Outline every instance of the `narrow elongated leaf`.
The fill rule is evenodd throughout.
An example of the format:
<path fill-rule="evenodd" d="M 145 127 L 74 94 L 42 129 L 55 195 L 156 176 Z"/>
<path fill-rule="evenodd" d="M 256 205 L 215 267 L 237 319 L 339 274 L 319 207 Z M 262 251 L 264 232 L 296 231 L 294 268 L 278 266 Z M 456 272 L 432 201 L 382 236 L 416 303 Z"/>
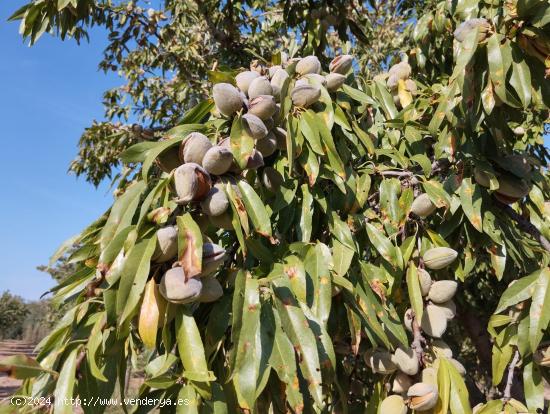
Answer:
<path fill-rule="evenodd" d="M 239 406 L 245 409 L 251 409 L 254 405 L 256 399 L 261 355 L 260 320 L 261 307 L 260 302 L 258 280 L 247 276 L 245 282 L 244 299 L 242 303 L 242 308 L 236 310 L 242 314 L 240 328 L 236 339 L 234 352 L 236 353 L 235 361 L 235 365 L 233 369 L 233 381 L 237 395 Z"/>
<path fill-rule="evenodd" d="M 349 269 L 352 261 L 355 254 L 354 250 L 341 243 L 338 239 L 334 238 L 332 240 L 332 251 L 334 270 L 337 275 L 341 277 L 345 276 Z"/>
<path fill-rule="evenodd" d="M 513 44 L 512 49 L 512 56 L 513 60 L 512 65 L 512 75 L 510 79 L 510 83 L 518 95 L 523 106 L 523 108 L 527 108 L 530 104 L 532 95 L 531 87 L 531 75 L 529 67 L 527 63 L 523 58 L 520 51 Z"/>
<path fill-rule="evenodd" d="M 57 381 L 54 393 L 55 401 L 54 410 L 54 414 L 73 414 L 73 407 L 71 404 L 75 382 L 76 364 L 77 356 L 79 352 L 79 348 L 74 348 L 65 359 Z"/>
<path fill-rule="evenodd" d="M 156 243 L 156 236 L 149 239 L 145 239 L 139 242 L 130 250 L 122 268 L 120 278 L 119 287 L 117 291 L 116 306 L 116 311 L 119 318 L 119 323 L 122 325 L 124 321 L 130 314 L 132 310 L 128 300 L 132 291 L 133 299 L 138 301 L 145 285 L 150 268 L 150 262 Z M 135 286 L 135 283 L 140 283 L 142 286 Z M 133 306 L 137 305 L 136 301 Z"/>
<path fill-rule="evenodd" d="M 527 299 L 529 299 L 533 293 L 533 289 L 537 282 L 541 271 L 537 271 L 530 275 L 519 279 L 504 292 L 494 313 L 500 313 L 505 309 Z"/>
<path fill-rule="evenodd" d="M 108 382 L 108 380 L 105 376 L 103 372 L 99 367 L 97 363 L 98 353 L 99 350 L 102 349 L 103 339 L 103 334 L 102 329 L 105 324 L 106 320 L 106 315 L 97 320 L 91 332 L 89 341 L 86 346 L 87 352 L 87 361 L 90 371 L 94 377 L 103 382 Z"/>
<path fill-rule="evenodd" d="M 118 197 L 111 209 L 109 216 L 101 232 L 100 241 L 101 250 L 104 250 L 114 237 L 122 230 L 131 225 L 132 220 L 137 208 L 141 194 L 145 191 L 146 185 L 143 181 L 138 181 L 131 185 L 126 189 L 125 193 Z"/>
<path fill-rule="evenodd" d="M 178 235 L 178 259 L 185 273 L 186 278 L 190 278 L 199 275 L 202 270 L 203 241 L 202 237 L 202 233 L 199 227 L 190 214 L 188 213 L 177 217 Z"/>
<path fill-rule="evenodd" d="M 315 246 L 309 249 L 304 260 L 304 266 L 306 271 L 310 278 L 314 281 L 315 291 L 312 310 L 325 328 L 330 312 L 332 300 L 332 292 L 331 269 L 333 265 L 330 250 L 325 244 L 318 242 Z"/>
<path fill-rule="evenodd" d="M 158 329 L 162 326 L 166 303 L 165 299 L 160 294 L 159 289 L 154 278 L 152 278 L 146 285 L 143 299 L 139 316 L 138 331 L 145 346 L 150 349 L 154 349 L 156 345 L 157 333 Z"/>
<path fill-rule="evenodd" d="M 324 151 L 328 156 L 329 163 L 335 173 L 342 178 L 346 179 L 345 169 L 341 158 L 336 149 L 335 143 L 330 130 L 324 122 L 318 122 L 317 125 L 323 144 Z"/>
<path fill-rule="evenodd" d="M 543 332 L 548 329 L 550 322 L 550 269 L 547 267 L 541 271 L 536 282 L 533 286 L 532 299 L 529 315 L 530 321 L 529 333 L 531 348 L 532 350 L 536 350 L 543 336 Z"/>
<path fill-rule="evenodd" d="M 293 345 L 294 349 L 297 353 L 301 371 L 308 384 L 308 389 L 317 406 L 322 407 L 323 403 L 322 390 L 321 386 L 322 382 L 320 362 L 315 337 L 309 326 L 308 322 L 296 299 L 292 293 L 287 281 L 283 279 L 278 279 L 273 282 L 276 299 L 276 307 L 282 323 L 283 328 Z"/>
<path fill-rule="evenodd" d="M 254 139 L 249 135 L 244 127 L 241 116 L 236 116 L 233 121 L 230 134 L 230 140 L 231 150 L 236 161 L 240 168 L 245 169 L 249 159 L 253 152 L 254 148 Z"/>
<path fill-rule="evenodd" d="M 176 398 L 183 403 L 176 405 L 176 414 L 199 414 L 199 408 L 200 404 L 199 397 L 194 387 L 189 383 L 182 387 Z"/>
<path fill-rule="evenodd" d="M 464 380 L 453 364 L 446 360 L 445 361 L 446 370 L 448 370 L 450 382 L 450 410 L 452 414 L 471 414 L 472 411 L 469 400 L 469 395 Z"/>
<path fill-rule="evenodd" d="M 479 185 L 473 184 L 470 178 L 464 178 L 462 181 L 459 191 L 462 209 L 472 225 L 480 232 L 482 232 L 482 218 L 481 211 L 482 197 Z"/>
<path fill-rule="evenodd" d="M 271 237 L 272 233 L 270 217 L 264 204 L 261 199 L 250 185 L 242 179 L 238 184 L 246 210 L 255 228 L 256 232 L 266 237 Z"/>
<path fill-rule="evenodd" d="M 416 266 L 414 262 L 410 262 L 407 271 L 406 279 L 409 297 L 413 311 L 414 311 L 416 320 L 419 321 L 422 319 L 423 311 L 424 304 L 419 282 L 418 273 Z"/>
<path fill-rule="evenodd" d="M 447 414 L 449 409 L 450 402 L 451 396 L 451 380 L 449 371 L 450 369 L 449 367 L 450 363 L 444 358 L 439 358 L 439 365 L 437 371 L 437 385 L 439 396 L 437 404 L 434 410 L 434 414 Z"/>
<path fill-rule="evenodd" d="M 533 412 L 538 412 L 538 410 L 543 410 L 544 404 L 544 382 L 541 373 L 540 366 L 531 361 L 524 366 L 523 373 L 523 378 L 525 397 L 529 410 Z"/>
<path fill-rule="evenodd" d="M 56 375 L 56 372 L 43 367 L 34 359 L 25 355 L 14 355 L 0 359 L 0 369 L 3 371 L 8 373 L 11 377 L 19 379 L 25 379 L 35 377 L 45 372 L 47 372 Z"/>
<path fill-rule="evenodd" d="M 503 58 L 499 36 L 499 35 L 495 33 L 487 39 L 487 47 L 488 61 L 490 73 L 490 78 L 493 84 L 493 87 L 496 94 L 502 101 L 506 102 L 507 98 L 506 93 L 506 84 L 505 80 L 506 74 L 506 69 Z"/>
<path fill-rule="evenodd" d="M 186 309 L 178 309 L 175 319 L 176 323 L 177 347 L 179 355 L 183 365 L 185 376 L 195 381 L 204 382 L 214 380 L 215 378 L 212 373 L 208 371 L 202 339 L 194 317 L 187 307 Z"/>
<path fill-rule="evenodd" d="M 304 242 L 309 242 L 311 237 L 312 230 L 313 210 L 313 203 L 314 199 L 308 188 L 307 184 L 303 184 L 301 187 L 302 197 L 302 202 L 300 214 L 299 227 L 298 226 L 299 234 L 299 239 Z"/>
<path fill-rule="evenodd" d="M 371 243 L 384 259 L 386 260 L 396 268 L 398 268 L 402 266 L 401 256 L 396 253 L 396 248 L 386 236 L 382 234 L 379 230 L 370 223 L 366 223 L 365 226 Z"/>
<path fill-rule="evenodd" d="M 300 119 L 300 128 L 303 135 L 308 143 L 310 148 L 316 153 L 320 155 L 324 155 L 325 153 L 321 142 L 321 138 L 316 124 L 318 121 L 315 115 L 315 113 L 310 110 L 306 110 Z"/>
<path fill-rule="evenodd" d="M 120 320 L 120 324 L 123 325 L 133 316 L 142 297 L 146 282 L 149 275 L 150 265 L 151 258 L 155 250 L 157 240 L 156 235 L 148 239 L 146 239 L 140 242 L 144 244 L 142 256 L 137 261 L 137 256 L 135 262 L 136 265 L 134 273 L 124 272 L 123 276 L 129 281 L 132 280 L 131 288 L 128 295 L 125 300 L 124 308 Z"/>

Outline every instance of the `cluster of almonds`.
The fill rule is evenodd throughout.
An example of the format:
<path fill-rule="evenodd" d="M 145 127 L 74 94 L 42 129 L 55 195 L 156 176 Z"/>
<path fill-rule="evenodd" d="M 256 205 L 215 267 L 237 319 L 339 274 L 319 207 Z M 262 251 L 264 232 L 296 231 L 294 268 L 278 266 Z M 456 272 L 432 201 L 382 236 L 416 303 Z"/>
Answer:
<path fill-rule="evenodd" d="M 254 61 L 251 65 L 251 70 L 240 72 L 235 78 L 236 87 L 229 83 L 216 83 L 213 88 L 213 99 L 218 112 L 222 117 L 230 118 L 244 111 L 242 117 L 244 132 L 254 139 L 255 145 L 246 165 L 246 169 L 256 169 L 264 166 L 264 158 L 271 156 L 276 150 L 286 150 L 286 130 L 279 126 L 281 93 L 287 83 L 295 77 L 294 86 L 290 95 L 294 106 L 305 108 L 311 106 L 321 98 L 321 85 L 329 91 L 334 91 L 342 86 L 352 66 L 353 58 L 349 55 L 342 55 L 335 58 L 329 65 L 330 74 L 321 75 L 321 64 L 317 56 L 308 56 L 304 58 L 294 58 L 280 65 L 265 67 Z M 162 169 L 167 172 L 174 170 L 175 189 L 178 197 L 176 202 L 180 204 L 199 202 L 203 213 L 208 216 L 214 226 L 227 229 L 231 228 L 231 216 L 228 210 L 229 202 L 223 187 L 221 177 L 229 173 L 238 174 L 242 173 L 233 156 L 229 137 L 223 138 L 216 145 L 205 135 L 198 132 L 190 133 L 179 147 L 160 156 L 158 162 Z M 281 179 L 273 168 L 267 166 L 262 172 L 263 182 L 268 189 L 278 184 Z"/>
<path fill-rule="evenodd" d="M 330 74 L 321 75 L 321 64 L 317 57 L 294 58 L 279 65 L 268 68 L 256 62 L 251 63 L 250 70 L 239 73 L 235 79 L 236 87 L 228 83 L 216 83 L 213 88 L 213 99 L 219 116 L 230 118 L 241 112 L 244 132 L 255 141 L 254 149 L 247 162 L 245 169 L 256 169 L 264 166 L 264 159 L 277 151 L 286 149 L 286 131 L 279 126 L 281 93 L 287 84 L 295 79 L 290 96 L 294 106 L 306 108 L 317 102 L 321 96 L 321 85 L 329 91 L 335 91 L 345 83 L 347 73 L 351 70 L 353 58 L 347 54 L 335 58 L 329 65 Z M 193 202 L 200 204 L 200 209 L 215 227 L 226 229 L 232 228 L 228 197 L 224 185 L 229 182 L 236 194 L 240 193 L 234 176 L 242 173 L 233 156 L 229 136 L 215 144 L 204 134 L 194 131 L 184 139 L 179 147 L 174 147 L 160 155 L 157 160 L 158 165 L 167 173 L 173 172 L 177 204 L 183 205 Z M 205 243 L 203 251 L 203 268 L 200 275 L 186 275 L 182 267 L 174 267 L 165 273 L 160 283 L 160 292 L 170 302 L 181 303 L 214 301 L 222 295 L 222 287 L 213 275 L 226 256 L 224 249 L 212 243 Z M 167 262 L 176 258 L 178 233 L 176 226 L 167 226 L 157 231 L 158 245 L 153 258 L 154 262 Z M 264 186 L 273 192 L 282 182 L 282 177 L 273 167 L 264 167 L 261 176 Z"/>
<path fill-rule="evenodd" d="M 404 61 L 391 66 L 387 74 L 386 84 L 390 90 L 395 104 L 399 107 L 401 106 L 401 100 L 399 96 L 399 85 L 402 81 L 402 87 L 414 97 L 417 93 L 417 87 L 415 82 L 410 77 L 412 69 L 408 62 Z"/>
<path fill-rule="evenodd" d="M 449 320 L 453 319 L 456 313 L 456 307 L 452 299 L 457 291 L 457 282 L 450 280 L 445 280 L 433 281 L 429 273 L 424 268 L 418 268 L 418 275 L 422 296 L 426 299 L 426 304 L 420 324 L 422 331 L 434 338 L 441 338 L 447 328 L 447 324 Z M 456 259 L 458 254 L 455 250 L 445 247 L 436 247 L 427 250 L 422 257 L 424 265 L 430 269 L 437 270 L 445 268 L 449 265 Z M 412 310 L 408 309 L 405 315 L 405 325 L 412 333 Z"/>
<path fill-rule="evenodd" d="M 223 290 L 221 285 L 214 275 L 219 267 L 225 259 L 225 249 L 211 242 L 207 242 L 203 244 L 202 263 L 202 269 L 200 274 L 189 277 L 185 273 L 183 267 L 177 265 L 168 270 L 163 276 L 160 283 L 159 290 L 162 296 L 168 301 L 174 303 L 182 304 L 194 302 L 213 302 L 220 298 L 223 294 Z M 167 226 L 157 230 L 157 245 L 151 261 L 158 263 L 165 263 L 176 259 L 178 251 L 178 230 L 177 226 Z"/>
<path fill-rule="evenodd" d="M 382 348 L 368 350 L 364 355 L 365 362 L 374 372 L 386 375 L 394 374 L 391 390 L 394 394 L 387 397 L 381 404 L 380 412 L 392 414 L 405 414 L 409 408 L 419 412 L 432 409 L 437 404 L 438 394 L 436 378 L 438 356 L 448 358 L 462 375 L 466 374 L 464 368 L 458 361 L 454 360 L 452 351 L 448 345 L 440 339 L 446 330 L 448 321 L 455 317 L 456 308 L 452 299 L 457 289 L 457 282 L 448 280 L 433 281 L 428 272 L 421 267 L 418 271 L 421 292 L 426 302 L 420 326 L 423 332 L 433 338 L 429 340 L 429 352 L 425 353 L 420 357 L 415 349 L 399 346 L 393 354 Z M 423 256 L 423 262 L 426 267 L 435 270 L 441 269 L 452 263 L 457 258 L 457 252 L 449 248 L 443 247 L 436 247 L 426 251 Z M 413 312 L 410 308 L 405 315 L 405 325 L 409 331 L 413 332 Z M 421 372 L 421 362 L 425 367 Z"/>

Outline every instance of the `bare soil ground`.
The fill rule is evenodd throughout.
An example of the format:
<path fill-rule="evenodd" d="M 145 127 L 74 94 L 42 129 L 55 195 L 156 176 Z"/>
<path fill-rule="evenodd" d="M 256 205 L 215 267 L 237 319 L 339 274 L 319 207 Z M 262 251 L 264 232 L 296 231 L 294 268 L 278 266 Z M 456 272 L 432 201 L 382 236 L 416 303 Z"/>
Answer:
<path fill-rule="evenodd" d="M 36 357 L 36 353 L 34 350 L 36 344 L 18 340 L 4 340 L 0 342 L 0 359 L 13 355 L 22 354 L 32 357 Z M 0 404 L 5 404 L 16 390 L 21 386 L 22 381 L 17 379 L 11 378 L 4 372 L 0 372 Z M 128 395 L 130 397 L 137 396 L 139 388 L 143 382 L 143 374 L 138 372 L 133 374 L 129 384 Z M 123 411 L 117 407 L 111 407 L 106 411 L 109 413 L 122 413 Z M 79 414 L 83 412 L 80 407 L 74 407 L 74 414 Z"/>
<path fill-rule="evenodd" d="M 4 340 L 0 342 L 0 359 L 10 356 L 20 354 L 24 354 L 34 358 L 37 355 L 34 351 L 35 344 L 23 341 L 13 340 Z M 0 372 L 0 401 L 10 396 L 21 385 L 21 381 L 19 380 L 8 377 L 6 373 Z"/>

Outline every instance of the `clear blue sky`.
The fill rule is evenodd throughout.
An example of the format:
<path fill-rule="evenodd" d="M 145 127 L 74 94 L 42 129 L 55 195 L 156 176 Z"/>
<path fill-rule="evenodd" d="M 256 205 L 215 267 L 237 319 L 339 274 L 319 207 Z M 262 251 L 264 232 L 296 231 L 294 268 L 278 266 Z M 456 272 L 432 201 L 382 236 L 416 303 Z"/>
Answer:
<path fill-rule="evenodd" d="M 100 31 L 93 32 L 90 44 L 85 43 L 79 46 L 73 41 L 62 42 L 46 34 L 30 49 L 18 34 L 18 23 L 5 22 L 10 14 L 22 5 L 22 1 L 2 1 L 0 5 L 0 109 L 0 175 L 4 182 L 0 197 L 0 292 L 7 289 L 27 299 L 36 299 L 53 285 L 50 275 L 35 270 L 37 265 L 46 264 L 50 255 L 62 241 L 77 233 L 109 207 L 112 199 L 106 184 L 97 190 L 83 179 L 67 174 L 68 165 L 77 152 L 77 142 L 82 131 L 94 118 L 102 119 L 101 95 L 103 91 L 118 84 L 119 80 L 113 75 L 107 76 L 96 69 L 107 37 Z"/>
<path fill-rule="evenodd" d="M 67 174 L 68 165 L 75 155 L 80 134 L 94 119 L 102 119 L 101 93 L 120 82 L 113 74 L 107 76 L 96 69 L 106 42 L 106 34 L 97 30 L 91 32 L 91 44 L 83 43 L 80 47 L 73 41 L 63 42 L 46 34 L 32 49 L 23 43 L 18 33 L 18 24 L 5 22 L 10 14 L 22 5 L 22 1 L 0 2 L 0 55 L 2 59 L 0 66 L 0 143 L 0 176 L 4 181 L 0 201 L 0 292 L 7 289 L 27 299 L 35 299 L 54 285 L 49 275 L 36 270 L 37 265 L 46 264 L 50 255 L 62 241 L 77 233 L 109 207 L 112 199 L 106 184 L 97 189 L 83 180 Z"/>

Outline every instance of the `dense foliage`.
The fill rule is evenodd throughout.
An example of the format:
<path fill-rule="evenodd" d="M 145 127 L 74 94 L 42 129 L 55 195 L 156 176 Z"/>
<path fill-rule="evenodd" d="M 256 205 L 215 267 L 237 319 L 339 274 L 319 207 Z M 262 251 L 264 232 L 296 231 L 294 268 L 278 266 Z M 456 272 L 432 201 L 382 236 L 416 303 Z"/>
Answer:
<path fill-rule="evenodd" d="M 404 412 L 467 413 L 536 412 L 544 408 L 544 383 L 549 379 L 550 265 L 550 183 L 542 132 L 550 104 L 548 75 L 550 64 L 550 3 L 538 0 L 476 2 L 464 0 L 410 5 L 425 8 L 399 35 L 399 55 L 391 44 L 373 56 L 357 32 L 372 33 L 369 22 L 344 20 L 345 29 L 326 37 L 306 28 L 320 17 L 304 14 L 305 24 L 299 22 L 301 47 L 287 40 L 289 26 L 280 33 L 266 22 L 265 48 L 256 49 L 259 59 L 251 62 L 247 47 L 211 51 L 224 65 L 205 65 L 198 86 L 173 85 L 174 91 L 190 94 L 155 121 L 160 128 L 119 155 L 125 167 L 112 209 L 55 253 L 53 263 L 72 246 L 78 246 L 68 258 L 76 270 L 53 289 L 55 302 L 70 307 L 63 319 L 39 347 L 38 366 L 28 361 L 9 361 L 13 366 L 31 364 L 30 375 L 21 392 L 32 396 L 108 396 L 125 380 L 126 366 L 146 356 L 146 379 L 139 396 L 191 401 L 191 405 L 162 407 L 161 412 Z M 243 7 L 239 18 L 256 19 L 264 7 L 294 6 L 302 2 L 236 5 L 205 2 L 212 16 L 199 22 L 231 33 L 218 17 Z M 94 12 L 71 15 L 76 37 L 86 26 L 86 17 L 105 9 L 88 1 Z M 196 64 L 191 47 L 179 51 L 186 65 Z M 63 31 L 64 20 L 47 19 L 44 11 L 44 30 L 54 23 Z M 242 83 L 244 77 L 258 79 L 262 74 L 267 85 Z M 327 40 L 346 35 L 355 36 L 348 45 Z M 242 22 L 233 33 L 240 38 L 250 34 Z M 229 151 L 232 163 L 221 170 L 219 162 Z M 356 55 L 352 68 L 345 65 L 346 51 Z M 374 74 L 382 62 L 392 65 L 387 72 Z M 85 412 L 100 412 L 105 408 L 84 406 Z M 70 412 L 70 407 L 57 405 L 55 413 Z M 205 161 L 211 150 L 215 159 L 213 166 Z M 144 404 L 134 411 L 151 411 Z M 365 3 L 368 14 L 377 8 Z M 271 53 L 276 43 L 283 51 Z"/>
<path fill-rule="evenodd" d="M 9 291 L 4 291 L 0 297 L 0 339 L 11 339 L 20 337 L 23 331 L 23 323 L 28 313 L 28 309 L 23 299 L 10 293 Z"/>
<path fill-rule="evenodd" d="M 109 41 L 99 66 L 101 70 L 115 72 L 124 78 L 124 84 L 104 93 L 105 121 L 94 122 L 81 136 L 79 154 L 69 169 L 78 175 L 82 174 L 96 186 L 103 178 L 112 176 L 114 166 L 119 166 L 119 153 L 142 139 L 157 139 L 170 128 L 180 123 L 185 112 L 207 96 L 210 86 L 209 73 L 212 69 L 246 67 L 252 59 L 269 56 L 274 49 L 299 50 L 299 54 L 322 53 L 352 46 L 361 61 L 360 70 L 366 73 L 377 72 L 388 57 L 400 50 L 404 40 L 403 28 L 416 9 L 421 10 L 426 2 L 400 0 L 357 2 L 342 0 L 328 2 L 249 0 L 240 2 L 170 0 L 162 2 L 158 9 L 153 9 L 154 3 L 77 0 L 67 1 L 47 0 L 30 2 L 15 13 L 11 19 L 21 19 L 21 33 L 33 43 L 46 31 L 55 32 L 63 38 L 71 36 L 78 41 L 88 37 L 87 30 L 96 24 L 107 29 Z M 133 121 L 145 127 L 132 128 Z"/>

